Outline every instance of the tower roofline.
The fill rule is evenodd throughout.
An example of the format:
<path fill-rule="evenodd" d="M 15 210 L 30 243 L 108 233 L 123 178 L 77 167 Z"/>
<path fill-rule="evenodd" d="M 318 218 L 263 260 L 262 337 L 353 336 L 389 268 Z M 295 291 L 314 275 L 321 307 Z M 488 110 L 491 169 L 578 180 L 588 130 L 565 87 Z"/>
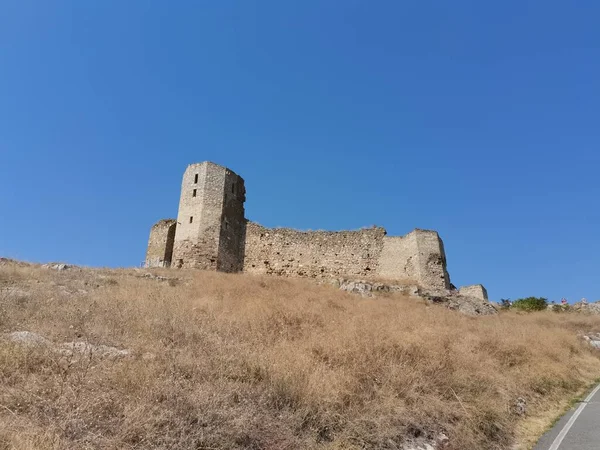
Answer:
<path fill-rule="evenodd" d="M 204 161 L 196 163 L 192 163 L 188 165 L 186 170 L 190 168 L 201 166 L 213 166 L 219 168 L 221 168 L 233 173 L 233 174 L 238 175 L 233 170 L 228 167 L 215 163 L 211 161 Z"/>

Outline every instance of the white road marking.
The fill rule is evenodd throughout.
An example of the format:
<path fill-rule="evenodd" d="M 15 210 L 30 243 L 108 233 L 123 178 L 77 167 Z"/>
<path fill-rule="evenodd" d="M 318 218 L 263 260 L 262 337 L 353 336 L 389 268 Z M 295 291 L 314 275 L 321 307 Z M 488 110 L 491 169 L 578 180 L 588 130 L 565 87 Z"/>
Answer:
<path fill-rule="evenodd" d="M 580 405 L 564 427 L 555 439 L 549 449 L 550 450 L 558 450 L 560 445 L 566 436 L 568 432 L 575 422 L 576 420 L 588 403 L 593 397 L 600 389 L 600 383 L 585 399 Z"/>

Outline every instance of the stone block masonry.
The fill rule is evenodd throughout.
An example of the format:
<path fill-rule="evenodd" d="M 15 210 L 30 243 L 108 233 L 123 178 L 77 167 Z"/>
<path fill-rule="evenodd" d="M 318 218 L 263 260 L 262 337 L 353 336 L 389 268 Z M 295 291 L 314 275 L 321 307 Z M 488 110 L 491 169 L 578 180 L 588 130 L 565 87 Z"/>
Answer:
<path fill-rule="evenodd" d="M 189 165 L 183 177 L 172 260 L 174 267 L 196 268 L 229 272 L 242 271 L 243 246 L 245 222 L 244 213 L 245 191 L 243 179 L 228 169 L 210 162 Z"/>
<path fill-rule="evenodd" d="M 244 271 L 249 273 L 315 277 L 334 276 L 349 276 L 364 277 L 376 274 L 384 237 L 386 233 L 380 226 L 356 231 L 341 231 L 337 232 L 319 231 L 304 232 L 286 228 L 270 229 L 249 221 L 246 228 Z"/>
<path fill-rule="evenodd" d="M 172 219 L 163 219 L 156 223 L 151 229 L 148 244 L 145 263 L 145 267 L 170 267 L 176 228 L 176 220 Z"/>
<path fill-rule="evenodd" d="M 415 229 L 414 231 L 404 236 L 392 237 L 385 236 L 377 273 L 380 277 L 391 280 L 415 282 L 420 285 L 434 289 L 450 289 L 450 277 L 447 271 L 446 258 L 443 243 L 437 232 L 430 230 Z"/>
<path fill-rule="evenodd" d="M 474 297 L 483 300 L 488 300 L 488 296 L 486 288 L 480 284 L 465 286 L 459 288 L 459 293 L 464 296 L 470 297 Z"/>
<path fill-rule="evenodd" d="M 391 281 L 414 284 L 431 291 L 448 290 L 452 287 L 446 265 L 446 257 L 442 240 L 436 231 L 416 229 L 404 236 L 387 236 L 385 229 L 377 226 L 354 231 L 302 231 L 286 228 L 270 229 L 246 220 L 244 206 L 246 194 L 244 180 L 231 170 L 210 162 L 189 165 L 183 176 L 177 221 L 167 220 L 159 222 L 152 227 L 146 258 L 146 266 L 188 268 L 286 276 L 352 278 L 380 278 Z M 486 288 L 481 287 L 476 296 L 481 297 Z M 474 288 L 468 292 L 476 293 Z"/>

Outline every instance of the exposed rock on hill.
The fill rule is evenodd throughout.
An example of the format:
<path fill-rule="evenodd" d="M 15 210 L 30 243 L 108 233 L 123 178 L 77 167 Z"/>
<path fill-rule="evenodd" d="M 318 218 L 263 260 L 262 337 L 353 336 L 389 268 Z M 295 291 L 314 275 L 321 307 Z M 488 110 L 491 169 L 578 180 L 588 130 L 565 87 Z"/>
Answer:
<path fill-rule="evenodd" d="M 368 297 L 372 297 L 375 293 L 397 293 L 414 296 L 418 296 L 420 291 L 418 285 L 400 285 L 388 284 L 377 282 L 373 282 L 362 280 L 334 279 L 330 281 L 330 282 L 341 290 L 357 294 Z"/>
<path fill-rule="evenodd" d="M 39 334 L 27 331 L 18 331 L 7 334 L 4 338 L 9 341 L 20 344 L 30 347 L 52 347 L 52 342 Z"/>
<path fill-rule="evenodd" d="M 83 341 L 67 342 L 60 344 L 55 344 L 48 339 L 36 333 L 28 331 L 16 331 L 3 336 L 5 340 L 29 347 L 42 347 L 50 350 L 68 358 L 79 356 L 93 357 L 100 359 L 115 359 L 132 355 L 131 351 L 126 349 L 119 349 L 115 347 L 103 345 L 96 345 Z"/>
<path fill-rule="evenodd" d="M 372 297 L 379 294 L 392 293 L 398 293 L 415 297 L 420 297 L 433 303 L 442 305 L 449 309 L 458 311 L 468 315 L 490 315 L 497 314 L 496 308 L 485 298 L 478 297 L 471 295 L 466 295 L 461 292 L 463 291 L 451 290 L 427 291 L 414 284 L 400 285 L 362 280 L 336 279 L 326 281 L 337 287 L 341 290 L 366 297 Z"/>
<path fill-rule="evenodd" d="M 584 313 L 592 314 L 596 315 L 600 315 L 600 301 L 597 302 L 587 303 L 585 303 L 579 302 L 572 305 L 572 308 L 577 311 Z"/>
<path fill-rule="evenodd" d="M 50 264 L 46 264 L 42 265 L 42 268 L 56 270 L 60 271 L 69 269 L 72 267 L 68 265 L 63 263 L 48 263 Z"/>
<path fill-rule="evenodd" d="M 464 314 L 471 315 L 490 315 L 497 314 L 497 311 L 491 303 L 487 300 L 476 297 L 462 295 L 455 291 L 445 291 L 447 292 L 426 293 L 422 294 L 422 297 L 434 303 L 443 305 L 449 309 L 458 311 Z"/>

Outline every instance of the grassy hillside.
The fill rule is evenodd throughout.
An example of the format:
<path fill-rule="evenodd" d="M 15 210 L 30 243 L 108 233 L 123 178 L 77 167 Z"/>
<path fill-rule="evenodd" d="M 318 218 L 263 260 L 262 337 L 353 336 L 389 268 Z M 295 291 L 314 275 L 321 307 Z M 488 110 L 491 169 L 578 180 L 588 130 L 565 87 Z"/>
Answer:
<path fill-rule="evenodd" d="M 366 299 L 305 281 L 188 271 L 151 271 L 177 280 L 160 280 L 141 276 L 148 271 L 71 269 L 60 271 L 6 262 L 0 265 L 0 334 L 26 330 L 39 333 L 54 342 L 81 341 L 132 350 L 129 357 L 103 359 L 90 354 L 67 356 L 44 346 L 28 346 L 0 339 L 0 449 L 348 449 L 400 449 L 414 441 L 435 441 L 442 433 L 449 437 L 445 449 L 508 449 L 518 440 L 525 443 L 543 430 L 567 402 L 600 375 L 600 359 L 577 334 L 600 330 L 600 318 L 546 312 L 531 314 L 506 313 L 486 317 L 472 318 L 414 299 L 391 296 Z M 518 398 L 526 400 L 526 415 L 516 413 Z"/>

